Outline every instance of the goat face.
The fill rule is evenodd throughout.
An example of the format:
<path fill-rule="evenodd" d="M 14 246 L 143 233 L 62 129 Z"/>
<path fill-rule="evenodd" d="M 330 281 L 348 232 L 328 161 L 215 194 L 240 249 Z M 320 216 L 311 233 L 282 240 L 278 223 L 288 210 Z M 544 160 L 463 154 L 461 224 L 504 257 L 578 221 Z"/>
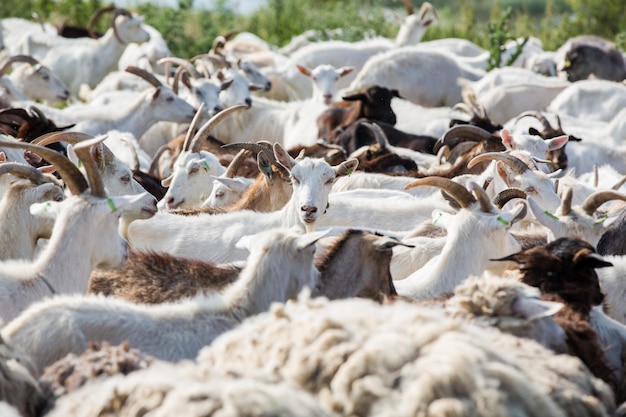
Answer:
<path fill-rule="evenodd" d="M 378 120 L 391 125 L 395 125 L 397 120 L 394 112 L 391 107 L 391 100 L 395 97 L 399 97 L 399 94 L 397 90 L 391 90 L 384 87 L 374 86 L 367 89 L 365 93 L 357 94 L 351 96 L 343 97 L 344 100 L 349 101 L 360 101 L 362 107 L 360 116 L 369 119 Z"/>
<path fill-rule="evenodd" d="M 158 121 L 169 121 L 177 123 L 188 123 L 192 121 L 195 114 L 195 109 L 188 103 L 179 97 L 170 89 L 162 86 L 153 91 L 149 96 L 152 118 Z"/>
<path fill-rule="evenodd" d="M 25 70 L 23 84 L 25 88 L 25 92 L 32 100 L 42 100 L 51 104 L 61 103 L 66 101 L 69 97 L 69 91 L 63 82 L 51 71 L 47 67 L 39 65 L 32 66 L 28 65 L 28 68 Z"/>
<path fill-rule="evenodd" d="M 117 30 L 122 40 L 127 43 L 140 43 L 147 42 L 150 38 L 149 34 L 142 26 L 143 18 L 136 16 L 131 17 L 123 16 L 118 16 L 115 23 L 117 26 Z"/>
<path fill-rule="evenodd" d="M 181 153 L 178 158 L 171 176 L 164 181 L 163 185 L 170 186 L 163 199 L 158 204 L 159 208 L 166 208 L 170 210 L 177 208 L 182 208 L 199 207 L 209 196 L 213 188 L 212 175 L 220 175 L 226 170 L 220 165 L 218 158 L 209 152 L 203 151 L 198 153 L 188 152 Z"/>
<path fill-rule="evenodd" d="M 329 194 L 335 179 L 335 174 L 332 168 L 326 163 L 321 164 L 315 159 L 304 159 L 294 166 L 290 176 L 293 189 L 293 198 L 297 199 L 297 205 L 301 221 L 306 224 L 312 224 L 317 220 L 318 216 L 324 213 L 328 204 L 328 194 Z"/>
<path fill-rule="evenodd" d="M 589 243 L 578 239 L 560 238 L 542 247 L 534 247 L 502 259 L 517 262 L 523 275 L 522 282 L 537 287 L 545 294 L 556 294 L 569 304 L 573 304 L 588 312 L 592 307 L 600 304 L 604 298 L 599 285 L 598 276 L 594 269 L 613 265 L 603 260 Z"/>
<path fill-rule="evenodd" d="M 243 72 L 244 76 L 248 79 L 251 85 L 261 86 L 265 92 L 271 89 L 272 85 L 271 81 L 264 75 L 261 72 L 254 64 L 247 60 L 239 60 L 238 65 L 239 69 Z"/>

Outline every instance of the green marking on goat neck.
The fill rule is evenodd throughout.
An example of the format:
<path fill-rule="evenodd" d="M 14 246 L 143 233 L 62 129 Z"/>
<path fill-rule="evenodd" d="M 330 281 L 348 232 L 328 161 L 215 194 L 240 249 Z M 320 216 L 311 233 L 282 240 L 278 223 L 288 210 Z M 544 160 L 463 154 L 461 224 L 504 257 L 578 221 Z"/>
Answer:
<path fill-rule="evenodd" d="M 203 166 L 205 171 L 208 172 L 211 170 L 211 169 L 206 160 L 203 160 L 202 162 L 202 166 Z"/>
<path fill-rule="evenodd" d="M 594 221 L 594 224 L 600 224 L 604 222 L 604 221 L 608 219 L 608 215 L 604 215 Z"/>
<path fill-rule="evenodd" d="M 46 213 L 51 206 L 51 204 L 48 200 L 40 209 L 38 214 L 42 215 L 42 214 Z"/>
<path fill-rule="evenodd" d="M 503 225 L 508 226 L 510 223 L 506 220 L 499 216 L 497 216 L 496 220 L 503 224 Z"/>
<path fill-rule="evenodd" d="M 544 214 L 550 217 L 555 220 L 558 220 L 558 217 L 547 210 L 546 211 L 545 209 Z"/>
<path fill-rule="evenodd" d="M 112 212 L 113 212 L 117 211 L 117 207 L 115 205 L 112 199 L 111 198 L 107 198 L 106 201 L 110 208 Z"/>

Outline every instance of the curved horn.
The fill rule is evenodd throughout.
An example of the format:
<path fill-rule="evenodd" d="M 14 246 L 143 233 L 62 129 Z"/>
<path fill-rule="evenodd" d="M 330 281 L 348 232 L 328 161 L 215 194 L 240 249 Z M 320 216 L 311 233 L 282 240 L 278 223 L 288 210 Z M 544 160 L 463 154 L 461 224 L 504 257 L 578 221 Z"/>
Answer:
<path fill-rule="evenodd" d="M 531 169 L 527 165 L 516 157 L 512 155 L 498 152 L 489 152 L 477 156 L 471 159 L 468 164 L 468 169 L 474 166 L 480 162 L 492 160 L 498 160 L 502 162 L 507 164 L 515 173 L 519 174 L 523 174 Z"/>
<path fill-rule="evenodd" d="M 420 19 L 424 19 L 428 11 L 432 12 L 435 17 L 437 18 L 439 17 L 437 12 L 433 5 L 429 2 L 424 2 L 421 6 L 419 12 L 418 11 L 418 16 Z"/>
<path fill-rule="evenodd" d="M 270 155 L 274 152 L 267 152 L 272 149 L 268 147 L 261 143 L 241 142 L 239 143 L 233 143 L 222 145 L 222 148 L 226 148 L 239 149 L 247 150 L 256 154 L 257 154 L 263 151 L 271 158 Z"/>
<path fill-rule="evenodd" d="M 91 135 L 80 132 L 53 132 L 42 135 L 31 142 L 40 146 L 46 146 L 53 143 L 64 142 L 73 144 L 77 144 L 93 138 Z M 101 144 L 103 152 L 103 159 L 102 164 L 106 166 L 115 160 L 115 156 L 111 150 L 105 144 Z"/>
<path fill-rule="evenodd" d="M 584 212 L 588 215 L 592 216 L 600 206 L 606 202 L 613 200 L 619 200 L 626 201 L 626 196 L 613 190 L 602 190 L 604 191 L 599 191 L 592 194 L 585 199 L 581 206 Z"/>
<path fill-rule="evenodd" d="M 486 213 L 494 212 L 495 208 L 486 192 L 481 186 L 476 183 L 472 181 L 468 185 L 469 189 L 473 192 L 476 198 L 480 205 L 481 210 Z"/>
<path fill-rule="evenodd" d="M 184 66 L 179 66 L 176 71 L 174 75 L 174 77 L 172 85 L 172 89 L 175 94 L 178 95 L 179 89 L 179 84 L 181 76 L 188 70 Z M 183 83 L 189 87 L 191 86 L 183 81 Z"/>
<path fill-rule="evenodd" d="M 362 122 L 362 125 L 366 127 L 371 130 L 381 150 L 386 149 L 389 145 L 388 140 L 383 130 L 378 124 L 366 122 Z"/>
<path fill-rule="evenodd" d="M 543 114 L 538 111 L 534 111 L 530 110 L 532 111 L 526 111 L 522 113 L 515 119 L 514 124 L 515 124 L 521 119 L 525 117 L 532 117 L 537 119 L 542 125 L 544 129 L 553 129 L 549 122 Z"/>
<path fill-rule="evenodd" d="M 0 139 L 0 146 L 9 148 L 26 149 L 40 156 L 50 163 L 54 165 L 72 194 L 77 195 L 81 194 L 90 187 L 87 181 L 80 171 L 69 159 L 55 151 L 44 147 L 23 142 L 15 142 Z"/>
<path fill-rule="evenodd" d="M 571 206 L 573 194 L 573 192 L 572 188 L 567 188 L 564 193 L 561 203 L 560 208 L 560 212 L 562 216 L 566 216 L 570 214 L 571 212 Z"/>
<path fill-rule="evenodd" d="M 92 195 L 98 197 L 106 197 L 103 179 L 101 174 L 92 155 L 91 150 L 92 147 L 102 142 L 106 139 L 106 135 L 89 139 L 79 142 L 74 148 L 77 155 L 83 164 L 85 169 L 90 186 Z"/>
<path fill-rule="evenodd" d="M 48 182 L 45 176 L 38 170 L 36 168 L 29 165 L 25 165 L 20 163 L 10 162 L 0 163 L 0 175 L 7 174 L 12 174 L 18 177 L 30 180 L 32 182 L 38 185 Z"/>
<path fill-rule="evenodd" d="M 626 183 L 626 176 L 625 176 L 621 179 L 610 188 L 614 190 L 616 191 L 620 189 L 624 183 Z"/>
<path fill-rule="evenodd" d="M 234 178 L 234 177 L 241 166 L 244 160 L 250 155 L 250 151 L 246 150 L 247 149 L 242 149 L 233 159 L 228 166 L 226 172 L 225 170 L 224 176 L 228 178 Z"/>
<path fill-rule="evenodd" d="M 156 64 L 162 64 L 168 62 L 175 64 L 186 69 L 190 74 L 193 78 L 198 79 L 203 77 L 201 73 L 197 70 L 192 63 L 182 58 L 174 57 L 165 57 L 158 60 Z"/>
<path fill-rule="evenodd" d="M 215 115 L 207 122 L 200 128 L 192 140 L 189 146 L 191 152 L 197 152 L 199 146 L 203 140 L 207 138 L 214 128 L 222 121 L 232 114 L 240 110 L 249 108 L 248 106 L 243 104 L 238 104 L 225 109 Z"/>
<path fill-rule="evenodd" d="M 215 65 L 216 69 L 222 67 L 230 68 L 230 65 L 224 57 L 219 55 L 213 54 L 201 54 L 193 57 L 188 61 L 193 62 L 197 60 L 203 60 L 205 59 L 210 61 Z"/>
<path fill-rule="evenodd" d="M 407 12 L 407 16 L 410 15 L 414 14 L 414 7 L 410 0 L 402 0 L 402 1 L 405 6 L 406 12 Z"/>
<path fill-rule="evenodd" d="M 49 122 L 48 118 L 45 115 L 38 107 L 34 106 L 30 106 L 29 109 L 32 113 L 36 114 L 40 120 L 46 124 L 50 123 Z"/>
<path fill-rule="evenodd" d="M 112 19 L 112 26 L 114 33 L 115 37 L 122 45 L 126 45 L 126 42 L 120 37 L 116 23 L 116 18 L 119 16 L 125 16 L 131 18 L 132 18 L 132 14 L 127 10 L 123 8 L 115 8 L 113 12 Z"/>
<path fill-rule="evenodd" d="M 148 172 L 151 175 L 158 178 L 160 177 L 159 167 L 159 163 L 160 157 L 166 152 L 170 152 L 171 154 L 171 150 L 167 144 L 166 145 L 162 145 L 156 152 L 151 162 Z"/>
<path fill-rule="evenodd" d="M 471 125 L 458 125 L 451 128 L 442 136 L 440 140 L 442 144 L 444 144 L 452 139 L 463 138 L 464 140 L 478 142 L 491 139 L 492 135 L 487 131 L 479 127 Z"/>
<path fill-rule="evenodd" d="M 149 72 L 144 69 L 134 66 L 128 66 L 125 71 L 138 76 L 142 78 L 148 82 L 156 88 L 162 87 L 162 83 L 157 79 L 155 75 Z"/>
<path fill-rule="evenodd" d="M 428 177 L 419 179 L 403 188 L 406 190 L 420 186 L 433 186 L 442 189 L 458 202 L 459 205 L 463 208 L 467 208 L 476 201 L 475 197 L 463 186 L 449 179 L 441 177 Z"/>
<path fill-rule="evenodd" d="M 117 8 L 114 6 L 109 6 L 111 7 L 102 8 L 94 12 L 90 18 L 87 25 L 88 32 L 90 38 L 96 39 L 97 37 L 94 28 L 96 23 L 100 17 L 104 14 L 114 11 Z"/>
<path fill-rule="evenodd" d="M 28 55 L 14 55 L 5 62 L 0 69 L 0 74 L 5 74 L 7 70 L 11 67 L 11 65 L 17 62 L 22 62 L 30 64 L 32 66 L 38 65 L 40 63 L 36 59 Z"/>
<path fill-rule="evenodd" d="M 502 191 L 495 196 L 493 200 L 493 204 L 500 209 L 511 200 L 515 198 L 526 199 L 528 195 L 524 191 L 518 188 L 509 188 Z"/>
<path fill-rule="evenodd" d="M 194 132 L 197 128 L 203 113 L 204 107 L 204 103 L 201 103 L 188 128 L 182 145 L 181 152 L 188 151 L 192 139 L 194 134 Z"/>

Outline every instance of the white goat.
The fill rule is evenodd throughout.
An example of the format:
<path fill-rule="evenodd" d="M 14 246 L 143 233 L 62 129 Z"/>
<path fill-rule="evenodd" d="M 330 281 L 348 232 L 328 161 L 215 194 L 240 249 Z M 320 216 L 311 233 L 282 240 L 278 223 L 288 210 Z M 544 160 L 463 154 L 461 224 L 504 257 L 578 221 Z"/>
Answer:
<path fill-rule="evenodd" d="M 91 271 L 96 267 L 109 268 L 123 264 L 127 256 L 127 245 L 118 232 L 118 221 L 122 211 L 117 210 L 133 202 L 135 198 L 126 196 L 106 197 L 102 181 L 95 165 L 90 158 L 82 158 L 87 170 L 90 184 L 72 163 L 54 151 L 34 145 L 2 142 L 2 146 L 9 146 L 26 148 L 40 155 L 56 166 L 73 195 L 60 202 L 49 201 L 31 206 L 31 214 L 55 217 L 56 219 L 49 244 L 35 261 L 3 261 L 0 267 L 0 297 L 3 301 L 0 305 L 0 315 L 3 320 L 10 320 L 35 301 L 56 293 L 85 292 Z M 88 152 L 90 147 L 102 141 L 103 137 L 83 142 L 76 151 L 81 153 Z M 84 193 L 90 187 L 90 193 Z"/>
<path fill-rule="evenodd" d="M 64 102 L 69 98 L 69 92 L 63 82 L 48 68 L 40 64 L 38 61 L 31 57 L 23 55 L 17 55 L 12 57 L 5 61 L 0 69 L 0 74 L 3 78 L 8 69 L 16 62 L 24 62 L 25 64 L 17 67 L 7 76 L 11 83 L 25 95 L 29 99 L 35 101 L 41 100 L 50 104 L 54 104 Z"/>
<path fill-rule="evenodd" d="M 181 152 L 174 165 L 172 174 L 161 181 L 163 185 L 169 187 L 165 195 L 158 205 L 160 209 L 169 209 L 199 207 L 209 196 L 212 190 L 211 176 L 223 174 L 226 170 L 214 154 L 199 149 L 200 145 L 209 135 L 216 125 L 233 113 L 247 107 L 243 105 L 233 106 L 215 115 L 204 125 L 198 131 L 192 139 L 191 134 L 195 130 L 197 122 L 203 112 L 203 106 L 201 105 L 188 130 Z"/>
<path fill-rule="evenodd" d="M 605 190 L 596 192 L 587 197 L 581 205 L 572 206 L 572 189 L 570 188 L 565 191 L 561 206 L 553 213 L 543 208 L 531 197 L 528 198 L 528 203 L 530 210 L 536 219 L 549 230 L 548 237 L 548 242 L 563 237 L 574 237 L 585 240 L 595 247 L 597 245 L 602 235 L 607 230 L 608 216 L 604 215 L 594 216 L 600 207 L 605 203 L 612 200 L 619 200 L 626 201 L 626 196 L 611 190 Z"/>
<path fill-rule="evenodd" d="M 130 67 L 126 70 L 145 79 L 155 88 L 136 94 L 124 95 L 106 106 L 88 105 L 74 105 L 62 110 L 46 107 L 42 107 L 43 112 L 50 118 L 67 123 L 77 123 L 71 130 L 93 135 L 104 134 L 111 130 L 131 133 L 136 138 L 140 138 L 154 123 L 164 120 L 176 122 L 190 122 L 195 112 L 193 107 L 173 93 L 171 89 L 163 85 L 154 75 L 135 67 Z M 130 98 L 131 104 L 126 103 Z"/>
<path fill-rule="evenodd" d="M 486 73 L 482 70 L 478 70 L 457 60 L 453 55 L 442 52 L 424 50 L 417 47 L 404 47 L 376 55 L 368 60 L 347 89 L 350 93 L 361 92 L 372 86 L 376 85 L 398 90 L 401 97 L 418 104 L 430 107 L 452 106 L 462 101 L 461 88 L 459 82 L 460 78 L 476 81 Z"/>
<path fill-rule="evenodd" d="M 132 15 L 124 9 L 115 9 L 113 27 L 108 29 L 102 37 L 97 39 L 73 39 L 52 47 L 41 61 L 51 69 L 68 87 L 70 92 L 73 96 L 77 95 L 81 84 L 86 84 L 93 88 L 103 79 L 106 74 L 116 69 L 117 64 L 125 49 L 127 43 L 134 42 L 139 43 L 149 41 L 149 35 L 142 27 L 143 19 Z"/>
<path fill-rule="evenodd" d="M 63 192 L 61 187 L 53 182 L 39 171 L 31 166 L 7 162 L 0 164 L 0 175 L 12 174 L 25 179 L 14 182 L 0 200 L 0 240 L 0 260 L 15 259 L 23 259 L 30 260 L 34 257 L 38 238 L 49 239 L 54 224 L 54 220 L 30 214 L 30 205 L 37 203 L 43 203 L 50 200 L 59 201 L 63 200 Z"/>
<path fill-rule="evenodd" d="M 583 80 L 573 83 L 554 98 L 547 108 L 548 111 L 556 113 L 562 116 L 566 115 L 587 121 L 595 121 L 610 122 L 626 105 L 626 86 L 621 83 L 617 83 L 613 81 L 601 80 Z"/>
<path fill-rule="evenodd" d="M 284 302 L 295 297 L 305 287 L 313 288 L 319 278 L 319 273 L 313 265 L 314 244 L 323 234 L 317 233 L 303 235 L 288 229 L 271 229 L 240 243 L 251 251 L 246 267 L 240 273 L 239 279 L 220 294 L 198 297 L 171 304 L 167 303 L 152 306 L 133 303 L 118 299 L 99 296 L 79 297 L 59 297 L 35 305 L 2 329 L 2 338 L 21 348 L 34 359 L 37 372 L 41 373 L 44 368 L 69 353 L 82 353 L 87 347 L 88 341 L 108 341 L 114 345 L 128 339 L 131 346 L 160 359 L 171 361 L 194 358 L 202 347 L 211 343 L 217 336 L 234 327 L 244 319 L 267 310 L 272 302 Z M 67 321 L 59 319 L 70 312 L 72 325 L 67 327 Z"/>
<path fill-rule="evenodd" d="M 283 75 L 282 79 L 286 83 L 291 100 L 301 100 L 311 97 L 312 93 L 310 86 L 296 69 L 296 64 L 312 68 L 324 64 L 331 65 L 337 68 L 344 66 L 352 66 L 359 72 L 370 58 L 378 54 L 406 46 L 417 44 L 424 35 L 428 27 L 436 17 L 436 11 L 430 3 L 425 2 L 417 14 L 414 13 L 413 6 L 406 2 L 407 10 L 407 15 L 403 20 L 395 41 L 383 38 L 377 38 L 356 42 L 334 41 L 318 42 L 307 45 L 297 50 L 289 57 L 289 61 L 282 70 Z M 354 79 L 356 74 L 352 74 L 339 81 L 338 88 L 342 89 L 348 86 Z"/>
<path fill-rule="evenodd" d="M 215 215 L 182 216 L 159 212 L 151 219 L 134 221 L 129 228 L 129 242 L 134 250 L 141 251 L 149 250 L 166 252 L 176 256 L 218 263 L 222 263 L 240 260 L 245 257 L 245 252 L 235 249 L 235 244 L 242 236 L 270 228 L 282 226 L 287 227 L 312 228 L 318 218 L 322 218 L 328 202 L 328 196 L 335 178 L 352 172 L 359 162 L 355 160 L 348 160 L 332 168 L 323 159 L 309 159 L 295 160 L 278 144 L 274 144 L 274 151 L 277 161 L 291 174 L 293 193 L 290 200 L 280 211 L 264 213 L 247 210 Z"/>
<path fill-rule="evenodd" d="M 446 179 L 432 177 L 416 181 L 415 185 L 430 185 L 440 187 L 455 198 L 462 208 L 454 215 L 439 211 L 433 212 L 433 222 L 446 228 L 448 232 L 445 244 L 440 254 L 434 257 L 423 266 L 405 279 L 393 282 L 398 294 L 421 299 L 433 298 L 452 291 L 456 286 L 470 275 L 481 275 L 489 266 L 489 261 L 495 257 L 511 255 L 522 248 L 508 231 L 512 224 L 525 216 L 526 209 L 525 205 L 516 206 L 513 210 L 501 212 L 494 207 L 480 186 L 470 182 L 470 187 L 475 194 L 477 199 L 462 186 Z"/>

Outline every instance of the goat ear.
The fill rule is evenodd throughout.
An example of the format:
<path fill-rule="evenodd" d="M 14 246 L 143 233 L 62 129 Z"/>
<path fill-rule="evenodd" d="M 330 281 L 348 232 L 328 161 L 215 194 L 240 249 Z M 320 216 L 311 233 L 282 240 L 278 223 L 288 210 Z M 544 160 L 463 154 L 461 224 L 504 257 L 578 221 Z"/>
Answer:
<path fill-rule="evenodd" d="M 6 153 L 2 151 L 0 151 L 0 162 L 6 162 L 7 160 Z"/>
<path fill-rule="evenodd" d="M 106 202 L 110 209 L 114 212 L 118 210 L 134 204 L 142 199 L 150 193 L 147 192 L 142 192 L 144 193 L 131 195 L 113 196 L 106 198 Z"/>
<path fill-rule="evenodd" d="M 357 159 L 353 158 L 349 159 L 334 167 L 333 168 L 336 177 L 344 176 L 346 175 L 350 175 L 355 171 L 358 166 L 359 162 Z"/>
<path fill-rule="evenodd" d="M 392 89 L 391 92 L 392 97 L 401 98 L 402 98 L 397 89 Z"/>
<path fill-rule="evenodd" d="M 528 197 L 527 202 L 531 212 L 536 219 L 543 225 L 551 229 L 554 227 L 560 226 L 560 222 L 558 217 L 541 207 L 537 201 L 532 197 Z"/>
<path fill-rule="evenodd" d="M 297 246 L 298 249 L 301 250 L 305 249 L 310 246 L 316 243 L 317 241 L 326 236 L 333 230 L 328 228 L 327 230 L 321 231 L 310 232 L 298 237 Z"/>
<path fill-rule="evenodd" d="M 290 171 L 295 164 L 297 163 L 279 143 L 275 143 L 273 146 L 273 150 L 277 161 L 286 169 Z"/>
<path fill-rule="evenodd" d="M 160 94 L 162 89 L 160 88 L 162 87 L 157 87 L 152 96 L 152 100 L 156 100 Z"/>
<path fill-rule="evenodd" d="M 166 178 L 162 179 L 161 181 L 161 185 L 164 187 L 169 187 L 173 178 L 173 174 L 172 174 Z"/>
<path fill-rule="evenodd" d="M 56 167 L 52 165 L 45 165 L 47 166 L 42 166 L 37 168 L 41 173 L 46 174 L 51 174 L 55 172 L 56 172 Z"/>
<path fill-rule="evenodd" d="M 559 302 L 545 301 L 537 298 L 523 297 L 518 297 L 513 303 L 511 307 L 514 314 L 522 317 L 530 321 L 537 319 L 554 315 L 563 308 L 564 304 Z"/>
<path fill-rule="evenodd" d="M 606 261 L 603 257 L 587 248 L 583 248 L 576 253 L 573 258 L 574 265 L 582 267 L 599 268 L 613 266 L 611 262 Z"/>
<path fill-rule="evenodd" d="M 563 135 L 561 136 L 546 140 L 545 141 L 548 145 L 548 149 L 549 151 L 553 151 L 561 148 L 566 145 L 569 140 L 569 136 L 567 135 Z"/>
<path fill-rule="evenodd" d="M 427 20 L 422 23 L 424 27 L 427 27 L 433 23 L 434 21 L 433 19 L 429 19 Z"/>
<path fill-rule="evenodd" d="M 256 84 L 252 84 L 248 86 L 249 91 L 259 91 L 264 89 L 264 86 L 261 86 Z"/>
<path fill-rule="evenodd" d="M 212 176 L 212 179 L 219 182 L 223 184 L 227 187 L 236 191 L 244 191 L 247 187 L 239 181 L 238 181 L 234 179 L 222 177 L 216 177 Z"/>
<path fill-rule="evenodd" d="M 34 216 L 38 216 L 51 219 L 56 219 L 62 208 L 61 203 L 62 202 L 50 201 L 39 203 L 35 203 L 30 206 L 30 214 Z"/>
<path fill-rule="evenodd" d="M 343 96 L 342 99 L 345 101 L 364 101 L 368 98 L 367 97 L 364 93 L 359 93 L 355 94 L 347 96 Z"/>
<path fill-rule="evenodd" d="M 296 64 L 296 67 L 299 72 L 304 75 L 308 77 L 311 77 L 311 70 L 302 65 Z"/>
<path fill-rule="evenodd" d="M 396 246 L 403 246 L 411 248 L 415 247 L 414 245 L 406 244 L 394 238 L 387 236 L 382 236 L 375 242 L 375 247 L 377 251 L 384 251 L 392 248 Z"/>
<path fill-rule="evenodd" d="M 507 129 L 503 129 L 501 132 L 501 136 L 503 145 L 508 149 L 511 150 L 515 149 L 515 143 L 513 138 L 511 134 Z"/>
<path fill-rule="evenodd" d="M 502 224 L 507 228 L 508 228 L 514 223 L 521 220 L 526 216 L 527 212 L 527 206 L 525 201 L 521 201 L 516 203 L 515 207 L 508 211 L 504 211 L 499 214 L 496 218 L 497 221 Z"/>
<path fill-rule="evenodd" d="M 508 187 L 513 187 L 513 179 L 512 181 L 513 176 L 509 171 L 507 166 L 500 161 L 496 161 L 496 171 L 498 175 L 505 183 Z"/>
<path fill-rule="evenodd" d="M 222 81 L 220 85 L 220 90 L 222 91 L 228 89 L 232 84 L 234 80 L 232 79 L 228 79 L 230 80 Z"/>
<path fill-rule="evenodd" d="M 189 78 L 186 74 L 187 73 L 183 73 L 182 76 L 182 81 L 185 86 L 190 90 L 192 90 L 192 86 L 191 82 Z"/>
<path fill-rule="evenodd" d="M 431 216 L 432 220 L 432 225 L 434 226 L 441 227 L 445 229 L 450 222 L 452 220 L 453 216 L 442 210 L 436 209 L 432 212 Z"/>
<path fill-rule="evenodd" d="M 339 71 L 339 76 L 342 77 L 354 71 L 355 68 L 351 66 L 345 66 L 340 68 L 339 67 L 338 73 Z"/>
<path fill-rule="evenodd" d="M 269 185 L 273 185 L 273 173 L 271 161 L 267 155 L 264 151 L 260 151 L 257 155 L 257 165 L 260 171 L 265 177 L 266 181 L 268 181 Z"/>
<path fill-rule="evenodd" d="M 235 246 L 236 248 L 250 251 L 253 246 L 254 235 L 247 235 L 242 237 L 236 242 Z"/>

